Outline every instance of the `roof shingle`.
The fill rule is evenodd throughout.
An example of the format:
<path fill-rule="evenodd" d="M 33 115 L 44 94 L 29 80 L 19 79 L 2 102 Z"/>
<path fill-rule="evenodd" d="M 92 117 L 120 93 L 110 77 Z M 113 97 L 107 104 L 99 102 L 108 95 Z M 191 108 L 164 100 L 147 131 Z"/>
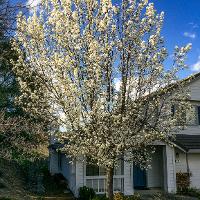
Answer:
<path fill-rule="evenodd" d="M 178 145 L 186 150 L 196 149 L 200 149 L 200 135 L 188 135 L 182 134 L 178 134 L 177 133 L 176 138 L 174 142 Z"/>

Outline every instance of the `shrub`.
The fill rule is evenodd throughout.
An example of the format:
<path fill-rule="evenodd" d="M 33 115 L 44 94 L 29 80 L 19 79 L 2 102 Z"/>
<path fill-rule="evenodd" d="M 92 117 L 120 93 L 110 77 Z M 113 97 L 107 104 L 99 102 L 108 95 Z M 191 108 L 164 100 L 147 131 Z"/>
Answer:
<path fill-rule="evenodd" d="M 4 183 L 0 182 L 0 189 L 6 188 L 6 185 Z"/>
<path fill-rule="evenodd" d="M 114 200 L 141 200 L 141 198 L 140 194 L 136 193 L 134 195 L 130 196 L 124 196 L 124 194 L 119 192 L 117 193 L 115 193 L 113 199 Z M 95 195 L 94 198 L 90 199 L 93 200 L 110 200 L 105 196 L 107 195 Z"/>
<path fill-rule="evenodd" d="M 161 200 L 167 199 L 160 193 L 155 193 L 153 196 L 153 200 L 160 200 L 163 199 Z"/>
<path fill-rule="evenodd" d="M 123 194 L 119 192 L 117 193 L 115 193 L 114 196 L 113 200 L 124 200 L 125 198 Z"/>
<path fill-rule="evenodd" d="M 91 200 L 110 200 L 105 196 L 107 195 L 97 195 Z"/>
<path fill-rule="evenodd" d="M 90 200 L 94 198 L 95 196 L 95 191 L 91 188 L 84 186 L 82 187 L 80 187 L 79 190 L 79 199 L 82 200 Z"/>
<path fill-rule="evenodd" d="M 183 193 L 189 189 L 190 183 L 190 174 L 188 173 L 182 173 L 180 172 L 176 174 L 177 188 L 178 193 Z"/>
<path fill-rule="evenodd" d="M 188 188 L 186 192 L 184 193 L 187 195 L 192 197 L 196 197 L 200 199 L 200 190 L 199 190 L 195 188 Z"/>
<path fill-rule="evenodd" d="M 141 200 L 141 198 L 140 194 L 136 193 L 132 196 L 128 196 L 124 198 L 127 200 Z"/>

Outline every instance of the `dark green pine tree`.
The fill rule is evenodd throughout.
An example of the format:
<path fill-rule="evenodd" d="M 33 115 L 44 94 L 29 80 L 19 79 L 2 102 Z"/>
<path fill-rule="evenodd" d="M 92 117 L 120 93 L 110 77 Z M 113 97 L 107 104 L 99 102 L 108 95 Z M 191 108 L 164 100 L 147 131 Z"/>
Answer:
<path fill-rule="evenodd" d="M 21 112 L 19 108 L 15 107 L 13 103 L 14 97 L 19 94 L 19 92 L 16 80 L 14 74 L 12 70 L 12 66 L 10 60 L 12 59 L 16 60 L 17 59 L 17 55 L 16 54 L 12 49 L 10 42 L 10 38 L 11 38 L 10 34 L 13 27 L 14 21 L 13 10 L 9 8 L 9 2 L 8 2 L 4 0 L 0 0 L 0 111 L 4 111 L 8 114 L 13 114 Z"/>
<path fill-rule="evenodd" d="M 25 113 L 14 101 L 16 96 L 20 95 L 18 84 L 16 80 L 15 75 L 12 69 L 11 59 L 16 61 L 17 57 L 17 54 L 12 48 L 10 41 L 12 37 L 13 33 L 13 29 L 15 22 L 14 15 L 15 11 L 12 6 L 10 11 L 9 7 L 9 3 L 6 1 L 0 0 L 0 157 L 8 158 L 17 160 L 20 159 L 26 159 L 41 156 L 43 156 L 45 152 L 42 152 L 47 145 L 47 135 L 44 130 L 44 124 L 41 120 L 30 118 L 28 113 Z"/>

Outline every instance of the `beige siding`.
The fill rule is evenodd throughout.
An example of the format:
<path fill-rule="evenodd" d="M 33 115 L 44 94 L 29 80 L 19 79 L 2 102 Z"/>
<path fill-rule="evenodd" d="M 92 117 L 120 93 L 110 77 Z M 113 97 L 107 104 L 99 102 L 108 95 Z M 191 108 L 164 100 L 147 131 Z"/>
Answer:
<path fill-rule="evenodd" d="M 176 180 L 175 163 L 175 155 L 174 148 L 167 145 L 166 146 L 166 180 L 167 178 L 166 183 L 166 188 L 167 192 L 174 193 L 176 192 Z"/>
<path fill-rule="evenodd" d="M 190 178 L 191 183 L 190 186 L 193 187 L 200 188 L 200 153 L 193 153 L 189 154 L 188 155 L 188 161 L 189 169 L 191 173 L 191 180 Z M 176 162 L 176 172 L 187 172 L 187 168 L 186 157 L 185 153 L 180 152 L 180 151 L 177 150 L 175 151 L 179 153 L 179 160 L 180 161 Z"/>
<path fill-rule="evenodd" d="M 76 174 L 76 188 L 75 195 L 77 198 L 78 194 L 78 191 L 80 187 L 84 186 L 84 164 L 79 158 L 76 162 L 76 170 L 75 168 Z"/>
<path fill-rule="evenodd" d="M 200 188 L 200 154 L 188 154 L 188 159 L 189 169 L 192 174 L 191 179 L 191 187 L 195 187 Z M 194 105 L 200 105 L 200 79 L 194 80 L 196 81 L 191 82 L 189 86 L 190 94 L 193 106 Z M 179 153 L 179 162 L 176 162 L 176 172 L 187 172 L 187 168 L 186 159 L 185 153 L 178 151 Z M 186 129 L 179 132 L 181 134 L 196 135 L 200 134 L 200 126 L 196 125 L 198 126 L 188 126 Z"/>
<path fill-rule="evenodd" d="M 49 166 L 49 170 L 51 174 L 54 174 L 59 173 L 58 164 L 58 154 L 55 150 L 51 150 L 51 152 L 49 154 L 49 164 L 50 162 Z"/>
<path fill-rule="evenodd" d="M 182 130 L 178 133 L 181 134 L 196 135 L 200 135 L 200 126 L 189 126 L 184 130 Z"/>
<path fill-rule="evenodd" d="M 200 79 L 198 79 L 190 83 L 189 87 L 190 91 L 191 99 L 194 100 L 200 101 Z"/>
<path fill-rule="evenodd" d="M 187 172 L 187 167 L 186 158 L 186 154 L 183 152 L 179 150 L 175 150 L 177 151 L 175 152 L 179 154 L 179 158 L 176 158 L 176 173 L 180 172 L 185 173 Z"/>
<path fill-rule="evenodd" d="M 163 184 L 164 180 L 163 179 L 164 175 L 163 168 L 163 156 L 162 149 L 165 147 L 161 146 L 157 146 L 156 149 L 156 151 L 152 156 L 151 168 L 147 171 L 147 187 L 152 188 L 163 188 Z"/>
<path fill-rule="evenodd" d="M 200 188 L 200 154 L 196 153 L 198 154 L 190 154 L 188 155 L 189 167 L 191 174 L 192 174 L 191 179 L 191 187 L 193 187 Z"/>
<path fill-rule="evenodd" d="M 133 175 L 132 170 L 133 172 L 132 164 L 131 164 L 128 162 L 124 162 L 124 194 L 127 195 L 133 195 L 134 190 L 133 189 Z"/>

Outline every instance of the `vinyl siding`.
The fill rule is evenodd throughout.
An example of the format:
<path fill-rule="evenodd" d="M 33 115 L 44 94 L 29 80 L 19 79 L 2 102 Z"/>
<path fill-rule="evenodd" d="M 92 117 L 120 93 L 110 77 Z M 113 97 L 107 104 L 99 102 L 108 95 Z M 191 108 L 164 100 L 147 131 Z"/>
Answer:
<path fill-rule="evenodd" d="M 59 173 L 58 166 L 58 154 L 55 150 L 51 150 L 51 152 L 49 154 L 49 170 L 51 174 Z"/>
<path fill-rule="evenodd" d="M 198 154 L 188 154 L 188 161 L 190 172 L 192 173 L 191 180 L 191 187 L 195 187 L 200 188 L 200 154 L 196 153 Z M 193 105 L 200 105 L 200 79 L 196 79 L 196 80 L 191 82 L 189 85 L 190 95 L 192 102 Z M 179 159 L 180 161 L 176 163 L 176 172 L 187 172 L 187 167 L 185 153 L 183 153 L 179 152 Z M 200 127 L 199 125 L 193 126 L 187 126 L 187 128 L 186 129 L 179 132 L 179 133 L 183 134 L 194 135 L 200 135 Z"/>
<path fill-rule="evenodd" d="M 163 169 L 163 153 L 162 153 L 164 146 L 157 146 L 156 152 L 152 155 L 152 158 L 151 167 L 147 172 L 147 187 L 152 188 L 163 188 L 163 176 L 164 178 Z"/>
<path fill-rule="evenodd" d="M 192 101 L 193 100 L 195 100 L 200 101 L 200 79 L 196 79 L 196 80 L 191 82 L 189 86 L 190 93 Z"/>
<path fill-rule="evenodd" d="M 77 158 L 76 165 L 75 173 L 76 177 L 75 175 L 76 179 L 76 188 L 74 193 L 77 198 L 78 196 L 78 191 L 80 187 L 84 186 L 84 164 L 81 160 L 81 158 L 79 158 L 78 160 Z"/>
<path fill-rule="evenodd" d="M 66 155 L 62 154 L 62 173 L 64 177 L 68 180 L 68 185 L 70 190 L 74 193 L 76 189 L 75 178 L 75 173 L 74 168 L 76 163 L 74 162 L 72 163 L 71 161 Z"/>
<path fill-rule="evenodd" d="M 167 145 L 166 146 L 166 150 L 165 148 L 166 154 L 166 177 L 167 175 L 166 180 L 167 178 L 166 183 L 166 188 L 167 192 L 174 193 L 176 192 L 176 180 L 175 163 L 175 157 L 174 148 Z"/>
<path fill-rule="evenodd" d="M 176 167 L 176 173 L 180 172 L 185 173 L 187 172 L 187 167 L 186 158 L 186 154 L 185 153 L 180 151 L 181 150 L 176 150 L 176 153 L 180 154 L 179 155 L 179 159 L 176 160 L 176 165 L 175 163 Z"/>
<path fill-rule="evenodd" d="M 179 131 L 179 134 L 183 134 L 194 135 L 200 135 L 200 126 L 187 126 L 186 129 Z"/>
<path fill-rule="evenodd" d="M 133 195 L 134 190 L 133 189 L 133 168 L 132 164 L 131 164 L 128 162 L 124 162 L 124 194 L 127 195 Z"/>
<path fill-rule="evenodd" d="M 198 153 L 196 154 L 188 154 L 189 168 L 192 175 L 191 176 L 191 187 L 195 187 L 200 189 L 200 154 Z"/>
<path fill-rule="evenodd" d="M 73 193 L 76 191 L 75 174 L 75 169 L 74 171 L 75 165 L 75 163 L 70 162 L 70 160 L 66 155 L 62 154 L 61 155 L 61 168 L 58 167 L 58 152 L 57 152 L 54 150 L 52 150 L 49 157 L 50 162 L 49 167 L 50 172 L 52 175 L 58 173 L 60 173 L 67 179 L 69 188 Z"/>

